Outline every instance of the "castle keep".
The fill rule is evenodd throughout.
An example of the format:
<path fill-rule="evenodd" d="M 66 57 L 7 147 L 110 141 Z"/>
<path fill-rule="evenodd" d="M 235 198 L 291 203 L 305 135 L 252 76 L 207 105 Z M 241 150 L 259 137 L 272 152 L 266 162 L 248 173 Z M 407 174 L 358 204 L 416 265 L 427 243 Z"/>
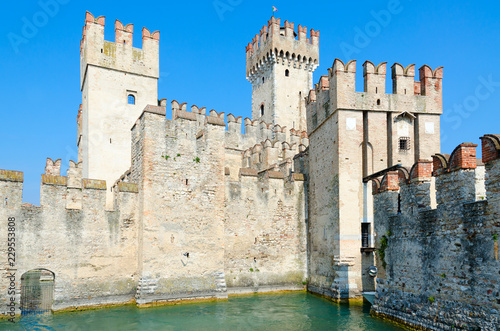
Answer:
<path fill-rule="evenodd" d="M 415 66 L 395 64 L 391 67 L 393 93 L 385 93 L 387 64 L 363 63 L 364 92 L 355 92 L 356 61 L 336 60 L 314 86 L 312 76 L 319 63 L 319 31 L 284 21 L 273 17 L 246 47 L 246 75 L 252 86 L 252 118 L 243 118 L 172 100 L 168 105 L 171 119 L 167 119 L 167 100 L 158 98 L 160 33 L 142 29 L 142 50 L 131 46 L 135 27 L 115 21 L 115 42 L 104 41 L 105 18 L 86 13 L 80 52 L 82 103 L 78 112 L 78 160 L 70 162 L 66 176 L 61 175 L 61 160 L 48 159 L 41 181 L 40 207 L 22 203 L 23 173 L 0 169 L 1 219 L 17 219 L 16 241 L 17 267 L 15 295 L 17 313 L 31 309 L 60 310 L 133 302 L 141 306 L 156 305 L 171 301 L 226 298 L 231 294 L 305 289 L 339 300 L 361 298 L 362 292 L 378 290 L 374 313 L 412 323 L 427 322 L 434 309 L 424 297 L 409 300 L 423 289 L 452 314 L 451 301 L 457 299 L 462 310 L 485 315 L 484 304 L 499 305 L 481 292 L 479 301 L 458 300 L 458 279 L 449 280 L 456 292 L 434 287 L 424 288 L 429 280 L 439 281 L 436 275 L 466 259 L 453 276 L 476 279 L 467 266 L 486 268 L 496 263 L 491 254 L 492 241 L 484 244 L 485 254 L 470 249 L 456 253 L 452 262 L 443 257 L 448 249 L 459 250 L 457 243 L 467 248 L 469 237 L 450 224 L 458 220 L 472 229 L 471 217 L 487 227 L 470 230 L 484 240 L 495 233 L 494 215 L 497 207 L 496 161 L 500 147 L 497 135 L 483 136 L 483 155 L 488 155 L 486 168 L 476 161 L 473 144 L 460 145 L 452 155 L 440 154 L 440 116 L 442 112 L 442 66 L 433 70 L 426 65 L 419 68 L 419 81 L 415 81 Z M 419 320 L 410 318 L 411 312 L 398 310 L 400 301 L 412 301 L 411 309 L 429 312 Z M 419 270 L 438 260 L 442 264 L 419 278 L 408 274 L 409 264 Z M 428 250 L 450 232 L 458 236 L 439 248 L 440 256 L 429 256 Z M 0 305 L 7 305 L 10 279 L 0 278 Z M 28 285 L 43 288 L 35 299 L 24 288 Z M 460 188 L 464 196 L 451 204 L 452 194 Z M 6 260 L 0 263 L 4 275 L 10 271 Z M 8 231 L 0 231 L 0 240 L 8 241 Z M 418 259 L 402 255 L 413 249 Z M 498 275 L 487 275 L 492 284 L 498 281 Z M 367 271 L 377 265 L 378 277 Z M 499 321 L 490 315 L 488 327 Z M 0 251 L 7 256 L 7 246 L 1 246 Z M 469 299 L 479 293 L 473 287 Z"/>

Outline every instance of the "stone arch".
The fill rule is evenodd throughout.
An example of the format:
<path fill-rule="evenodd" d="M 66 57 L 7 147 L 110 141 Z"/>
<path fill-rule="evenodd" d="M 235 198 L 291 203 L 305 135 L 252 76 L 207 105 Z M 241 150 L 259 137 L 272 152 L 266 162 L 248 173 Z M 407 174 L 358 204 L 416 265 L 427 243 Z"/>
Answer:
<path fill-rule="evenodd" d="M 22 315 L 37 314 L 44 314 L 51 313 L 54 293 L 55 273 L 47 269 L 39 268 L 25 272 L 21 277 L 21 303 L 20 307 Z"/>

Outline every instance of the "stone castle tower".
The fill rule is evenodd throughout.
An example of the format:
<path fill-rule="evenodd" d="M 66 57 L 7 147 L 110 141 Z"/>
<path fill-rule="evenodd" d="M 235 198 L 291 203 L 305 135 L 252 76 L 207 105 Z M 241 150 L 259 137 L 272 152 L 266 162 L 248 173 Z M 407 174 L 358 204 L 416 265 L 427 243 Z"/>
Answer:
<path fill-rule="evenodd" d="M 142 49 L 133 48 L 133 24 L 123 25 L 119 20 L 115 21 L 115 42 L 105 41 L 104 36 L 105 17 L 95 17 L 87 11 L 80 52 L 82 104 L 78 120 L 78 138 L 79 162 L 83 162 L 83 177 L 88 178 L 106 179 L 108 190 L 108 208 L 111 202 L 109 189 L 114 183 L 131 166 L 130 129 L 147 104 L 157 105 L 157 83 L 159 76 L 159 32 L 150 33 L 145 27 L 142 31 Z"/>
<path fill-rule="evenodd" d="M 355 91 L 356 60 L 344 64 L 340 59 L 335 59 L 332 66 L 309 93 L 307 100 L 307 115 L 310 144 L 307 154 L 308 168 L 309 233 L 310 239 L 309 275 L 311 283 L 310 288 L 336 298 L 358 297 L 360 292 L 375 289 L 374 278 L 368 276 L 367 269 L 374 264 L 373 205 L 371 189 L 363 178 L 398 164 L 408 168 L 421 159 L 429 159 L 431 155 L 440 152 L 440 116 L 442 112 L 442 67 L 432 70 L 426 64 L 419 69 L 419 81 L 415 81 L 415 64 L 405 67 L 396 62 L 392 67 L 393 94 L 386 93 L 386 62 L 375 65 L 368 60 L 363 64 L 364 92 Z"/>
<path fill-rule="evenodd" d="M 292 129 L 306 131 L 305 97 L 313 84 L 313 73 L 319 64 L 319 31 L 310 30 L 310 38 L 307 38 L 307 28 L 298 25 L 298 33 L 294 31 L 294 23 L 285 22 L 282 28 L 280 18 L 272 17 L 267 26 L 265 25 L 246 48 L 246 72 L 247 78 L 252 84 L 252 118 L 279 125 Z"/>

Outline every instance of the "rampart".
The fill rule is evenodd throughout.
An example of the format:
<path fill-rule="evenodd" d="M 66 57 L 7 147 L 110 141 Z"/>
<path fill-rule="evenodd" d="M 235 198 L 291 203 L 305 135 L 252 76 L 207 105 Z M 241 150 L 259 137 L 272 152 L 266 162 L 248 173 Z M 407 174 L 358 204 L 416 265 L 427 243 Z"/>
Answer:
<path fill-rule="evenodd" d="M 224 114 L 212 110 L 205 115 L 205 109 L 194 106 L 188 112 L 185 105 L 172 101 L 172 120 L 167 120 L 164 106 L 147 106 L 132 128 L 132 167 L 113 184 L 114 206 L 112 211 L 106 210 L 106 181 L 82 178 L 81 163 L 71 162 L 66 176 L 61 176 L 61 160 L 47 160 L 46 170 L 42 177 L 40 207 L 22 204 L 22 172 L 0 171 L 0 194 L 5 201 L 0 208 L 0 217 L 15 217 L 17 221 L 17 247 L 16 303 L 21 301 L 21 275 L 30 270 L 47 269 L 55 274 L 54 310 L 81 308 L 98 305 L 119 304 L 134 301 L 139 305 L 153 305 L 168 301 L 227 297 L 227 293 L 265 291 L 281 289 L 303 289 L 307 275 L 306 260 L 305 205 L 303 187 L 304 175 L 293 172 L 292 160 L 294 153 L 307 144 L 307 135 L 293 130 L 288 132 L 280 127 L 272 128 L 264 123 L 249 123 L 245 135 L 236 129 L 237 121 L 227 123 L 233 130 L 225 130 Z M 244 150 L 233 144 L 263 146 L 264 166 L 258 162 L 244 165 Z M 10 281 L 4 277 L 1 281 L 1 304 L 8 303 L 7 290 Z M 239 160 L 230 167 L 227 160 L 239 152 Z M 7 243 L 7 231 L 1 236 Z M 267 141 L 257 143 L 262 136 Z"/>
<path fill-rule="evenodd" d="M 500 304 L 498 288 L 498 253 L 497 236 L 499 231 L 498 218 L 499 209 L 500 135 L 484 135 L 482 139 L 483 161 L 476 160 L 475 144 L 467 143 L 460 144 L 451 155 L 439 154 L 433 156 L 433 161 L 420 160 L 409 171 L 389 172 L 379 181 L 374 181 L 375 228 L 377 235 L 377 258 L 379 271 L 376 299 L 371 311 L 376 315 L 396 320 L 405 324 L 431 330 L 496 330 L 500 327 L 499 312 Z M 438 207 L 433 208 L 433 199 Z"/>
<path fill-rule="evenodd" d="M 22 173 L 2 170 L 0 179 L 1 195 L 4 200 L 0 209 L 0 217 L 6 220 L 10 217 L 16 218 L 15 237 L 15 267 L 9 266 L 6 258 L 2 263 L 2 277 L 0 281 L 1 301 L 2 307 L 9 302 L 7 297 L 9 280 L 5 278 L 11 269 L 15 269 L 16 279 L 16 298 L 17 308 L 20 301 L 20 277 L 24 272 L 35 269 L 48 269 L 56 274 L 55 290 L 53 310 L 127 302 L 133 299 L 137 280 L 137 253 L 136 249 L 137 231 L 136 215 L 137 184 L 118 182 L 115 188 L 115 211 L 105 211 L 106 184 L 99 180 L 81 178 L 81 165 L 71 161 L 67 176 L 60 176 L 60 160 L 54 161 L 48 159 L 45 173 L 41 180 L 41 207 L 22 203 Z M 5 231 L 1 231 L 0 239 L 7 243 L 7 226 Z M 7 244 L 1 250 L 7 257 Z"/>

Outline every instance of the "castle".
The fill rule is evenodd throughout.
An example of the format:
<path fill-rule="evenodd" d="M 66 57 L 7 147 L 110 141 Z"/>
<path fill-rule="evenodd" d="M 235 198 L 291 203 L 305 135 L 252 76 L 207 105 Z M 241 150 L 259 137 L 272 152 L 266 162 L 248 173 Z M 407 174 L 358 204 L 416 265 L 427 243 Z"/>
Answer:
<path fill-rule="evenodd" d="M 171 101 L 172 120 L 166 118 L 167 100 L 157 98 L 160 33 L 142 29 L 142 50 L 132 47 L 134 26 L 115 21 L 115 42 L 104 41 L 105 18 L 86 13 L 80 50 L 82 103 L 78 112 L 78 161 L 71 161 L 66 177 L 61 175 L 61 161 L 48 159 L 41 183 L 40 207 L 22 203 L 23 173 L 0 169 L 0 195 L 5 202 L 0 209 L 2 219 L 15 219 L 16 251 L 15 313 L 31 309 L 60 310 L 136 302 L 140 307 L 172 301 L 224 298 L 231 294 L 304 289 L 339 300 L 361 298 L 362 292 L 376 291 L 376 279 L 385 279 L 386 261 L 376 252 L 394 206 L 381 198 L 383 189 L 399 193 L 399 179 L 405 180 L 425 163 L 432 155 L 440 155 L 440 116 L 442 112 L 442 67 L 433 70 L 424 64 L 419 70 L 419 81 L 415 81 L 415 65 L 393 64 L 392 68 L 393 94 L 385 92 L 386 62 L 375 65 L 368 60 L 363 64 L 364 92 L 355 92 L 356 61 L 343 62 L 336 58 L 328 72 L 313 86 L 312 74 L 319 64 L 319 32 L 285 21 L 273 17 L 246 47 L 246 75 L 252 86 L 252 119 L 239 117 Z M 435 196 L 437 181 L 429 175 L 424 180 L 430 193 L 424 206 L 435 209 L 441 200 Z M 3 276 L 0 282 L 1 305 L 8 305 L 10 280 Z M 29 285 L 41 288 L 36 297 L 22 289 Z M 3 261 L 1 269 L 9 275 L 8 261 Z M 379 277 L 369 272 L 375 265 L 380 271 Z M 0 240 L 8 240 L 8 231 L 1 231 Z M 390 317 L 392 312 L 379 309 L 380 313 Z M 7 245 L 0 249 L 7 257 Z M 386 206 L 382 213 L 376 206 Z M 373 194 L 370 181 L 376 184 Z"/>

